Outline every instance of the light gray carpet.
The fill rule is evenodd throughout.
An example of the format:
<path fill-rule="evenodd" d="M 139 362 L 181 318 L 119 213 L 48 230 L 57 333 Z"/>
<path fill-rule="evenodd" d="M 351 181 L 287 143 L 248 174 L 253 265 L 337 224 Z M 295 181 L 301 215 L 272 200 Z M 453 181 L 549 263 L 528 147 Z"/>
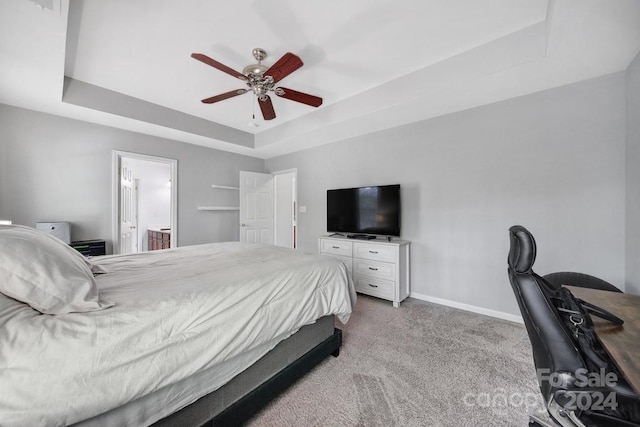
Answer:
<path fill-rule="evenodd" d="M 250 421 L 249 426 L 526 426 L 529 413 L 545 413 L 536 380 L 529 342 L 523 325 L 408 298 L 397 310 L 388 302 L 359 294 L 355 312 L 347 325 L 336 325 L 343 330 L 343 345 L 339 358 L 330 357 L 290 388 Z"/>

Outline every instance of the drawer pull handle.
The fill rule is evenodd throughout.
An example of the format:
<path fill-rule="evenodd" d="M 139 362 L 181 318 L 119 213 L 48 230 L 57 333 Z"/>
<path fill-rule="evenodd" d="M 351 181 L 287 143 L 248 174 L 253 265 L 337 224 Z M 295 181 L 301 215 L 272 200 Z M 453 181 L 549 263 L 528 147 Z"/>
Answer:
<path fill-rule="evenodd" d="M 332 246 L 333 249 L 338 249 L 341 247 L 339 246 Z"/>
<path fill-rule="evenodd" d="M 378 251 L 375 251 L 369 250 L 369 253 L 374 254 L 378 254 Z"/>
<path fill-rule="evenodd" d="M 377 286 L 379 285 L 368 284 L 368 286 L 375 288 L 379 287 Z"/>
<path fill-rule="evenodd" d="M 369 267 L 370 270 L 374 271 L 378 271 L 378 269 L 373 267 Z"/>

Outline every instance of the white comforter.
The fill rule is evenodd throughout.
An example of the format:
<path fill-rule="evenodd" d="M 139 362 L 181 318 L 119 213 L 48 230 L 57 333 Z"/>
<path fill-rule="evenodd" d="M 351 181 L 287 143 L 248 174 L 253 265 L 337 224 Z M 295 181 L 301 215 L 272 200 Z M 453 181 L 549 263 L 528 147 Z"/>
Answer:
<path fill-rule="evenodd" d="M 0 294 L 0 426 L 67 425 L 100 414 L 239 355 L 246 350 L 262 348 L 257 360 L 274 345 L 264 348 L 269 341 L 285 338 L 301 327 L 324 315 L 335 314 L 346 323 L 355 302 L 355 292 L 343 264 L 333 258 L 301 253 L 282 248 L 234 243 L 222 243 L 181 248 L 134 255 L 101 257 L 94 262 L 103 266 L 110 272 L 97 277 L 101 297 L 115 302 L 115 306 L 103 311 L 52 316 L 43 315 L 23 304 Z M 219 379 L 218 388 L 244 368 L 238 367 Z"/>

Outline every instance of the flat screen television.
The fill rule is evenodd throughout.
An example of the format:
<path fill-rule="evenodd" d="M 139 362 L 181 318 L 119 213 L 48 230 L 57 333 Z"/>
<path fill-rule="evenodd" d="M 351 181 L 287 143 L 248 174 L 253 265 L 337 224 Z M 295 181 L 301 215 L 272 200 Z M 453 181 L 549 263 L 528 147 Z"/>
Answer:
<path fill-rule="evenodd" d="M 327 231 L 334 233 L 348 233 L 372 235 L 400 236 L 400 214 L 401 210 L 400 193 L 400 184 L 392 185 L 327 190 Z"/>

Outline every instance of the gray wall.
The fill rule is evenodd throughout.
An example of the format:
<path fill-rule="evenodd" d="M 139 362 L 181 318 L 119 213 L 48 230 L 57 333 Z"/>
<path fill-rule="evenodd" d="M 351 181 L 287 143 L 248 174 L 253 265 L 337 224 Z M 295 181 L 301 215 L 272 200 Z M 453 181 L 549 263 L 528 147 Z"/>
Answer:
<path fill-rule="evenodd" d="M 511 224 L 522 223 L 535 234 L 539 245 L 537 272 L 576 270 L 593 274 L 620 285 L 624 282 L 626 254 L 626 291 L 639 293 L 640 215 L 640 129 L 636 119 L 640 113 L 640 67 L 638 57 L 627 71 L 373 134 L 268 160 L 265 167 L 271 171 L 298 168 L 299 205 L 307 207 L 307 213 L 299 214 L 299 245 L 302 250 L 317 251 L 317 237 L 325 233 L 326 189 L 377 184 L 402 183 L 403 192 L 402 237 L 412 241 L 412 292 L 513 314 L 518 312 L 506 277 L 507 229 Z M 111 152 L 115 149 L 178 159 L 179 181 L 179 246 L 238 238 L 237 212 L 200 212 L 195 208 L 200 205 L 222 205 L 236 203 L 237 196 L 212 189 L 210 184 L 237 185 L 238 170 L 265 171 L 262 160 L 31 111 L 0 105 L 0 219 L 12 219 L 15 223 L 31 225 L 44 220 L 65 220 L 73 222 L 72 239 L 111 238 Z"/>
<path fill-rule="evenodd" d="M 625 249 L 625 73 L 617 73 L 607 76 L 352 139 L 344 143 L 328 145 L 267 160 L 267 169 L 271 171 L 298 168 L 298 205 L 307 207 L 307 213 L 299 213 L 299 240 L 301 250 L 317 251 L 317 237 L 325 233 L 326 190 L 331 188 L 400 183 L 402 187 L 402 238 L 412 241 L 411 256 L 412 292 L 513 314 L 518 313 L 506 273 L 509 226 L 522 223 L 537 237 L 539 249 L 536 270 L 540 273 L 568 270 L 590 273 L 619 284 L 623 284 Z"/>
<path fill-rule="evenodd" d="M 640 295 L 640 53 L 627 69 L 626 76 L 627 93 L 626 104 L 626 127 L 627 139 L 626 172 L 627 195 L 626 202 L 626 281 L 625 292 Z"/>
<path fill-rule="evenodd" d="M 223 205 L 230 202 L 216 199 L 227 196 L 211 188 L 211 184 L 238 185 L 240 170 L 264 172 L 263 160 L 79 121 L 7 106 L 0 104 L 0 219 L 11 219 L 18 224 L 33 226 L 39 221 L 72 221 L 72 240 L 98 238 L 111 240 L 111 226 L 112 192 L 111 185 L 112 149 L 178 159 L 178 245 L 182 246 L 203 243 L 238 239 L 238 212 L 197 211 L 199 205 Z"/>

